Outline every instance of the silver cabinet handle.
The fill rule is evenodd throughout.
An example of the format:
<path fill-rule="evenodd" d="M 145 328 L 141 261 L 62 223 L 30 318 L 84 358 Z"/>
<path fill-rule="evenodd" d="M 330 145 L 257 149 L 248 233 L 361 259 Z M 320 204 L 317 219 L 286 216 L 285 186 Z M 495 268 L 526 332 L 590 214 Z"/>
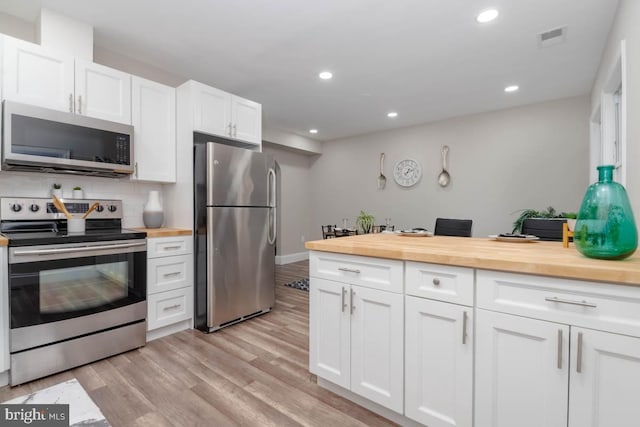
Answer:
<path fill-rule="evenodd" d="M 563 330 L 559 328 L 557 336 L 557 367 L 558 369 L 562 369 L 562 364 L 563 342 Z"/>
<path fill-rule="evenodd" d="M 177 250 L 181 248 L 181 246 L 168 246 L 163 248 L 165 249 L 163 250 Z"/>
<path fill-rule="evenodd" d="M 350 303 L 351 307 L 350 310 L 350 314 L 352 315 L 355 309 L 354 298 L 355 294 L 355 290 L 354 292 L 352 288 L 350 295 Z"/>
<path fill-rule="evenodd" d="M 228 124 L 228 134 L 230 137 L 233 136 L 232 133 L 232 125 L 230 121 Z"/>
<path fill-rule="evenodd" d="M 342 287 L 341 296 L 341 311 L 344 313 L 345 308 L 347 307 L 345 303 L 345 295 L 346 291 L 344 287 Z"/>
<path fill-rule="evenodd" d="M 69 95 L 69 112 L 73 113 L 73 95 L 71 92 Z"/>
<path fill-rule="evenodd" d="M 233 124 L 233 137 L 237 137 L 237 129 L 236 124 Z"/>
<path fill-rule="evenodd" d="M 179 308 L 182 305 L 178 304 L 174 304 L 176 305 L 168 306 L 163 308 L 163 311 L 167 311 Z"/>
<path fill-rule="evenodd" d="M 463 345 L 466 344 L 467 332 L 468 315 L 466 311 L 464 311 L 463 313 L 463 317 L 462 336 L 462 343 Z"/>
<path fill-rule="evenodd" d="M 138 162 L 135 162 L 134 169 L 135 167 L 135 176 L 137 179 L 138 175 Z"/>
<path fill-rule="evenodd" d="M 344 268 L 340 267 L 342 268 L 338 268 L 339 271 L 355 273 L 356 274 L 360 274 L 360 270 L 356 269 Z"/>
<path fill-rule="evenodd" d="M 578 335 L 577 346 L 577 357 L 576 370 L 577 374 L 582 372 L 582 368 L 583 338 L 583 333 L 579 331 Z"/>
<path fill-rule="evenodd" d="M 595 308 L 598 306 L 594 303 L 590 303 L 584 300 L 580 301 L 571 300 L 563 299 L 556 297 L 545 297 L 545 300 L 551 302 L 561 303 L 566 304 L 575 305 L 593 308 Z"/>
<path fill-rule="evenodd" d="M 79 95 L 78 100 L 78 109 L 77 111 L 81 116 L 82 112 L 82 97 L 83 96 Z"/>
<path fill-rule="evenodd" d="M 438 278 L 434 278 L 432 282 L 433 282 L 433 285 L 438 286 L 440 285 L 440 279 Z"/>
<path fill-rule="evenodd" d="M 181 272 L 173 272 L 169 273 L 165 273 L 164 272 L 163 277 L 168 277 L 177 276 L 181 274 Z"/>

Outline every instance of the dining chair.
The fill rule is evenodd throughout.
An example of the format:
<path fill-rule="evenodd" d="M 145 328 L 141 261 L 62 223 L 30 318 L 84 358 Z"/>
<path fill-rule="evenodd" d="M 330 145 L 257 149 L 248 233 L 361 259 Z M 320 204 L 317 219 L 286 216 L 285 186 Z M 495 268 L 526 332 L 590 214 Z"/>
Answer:
<path fill-rule="evenodd" d="M 321 225 L 323 239 L 334 238 L 336 237 L 336 225 L 323 225 L 322 227 Z"/>
<path fill-rule="evenodd" d="M 464 219 L 437 218 L 436 220 L 434 232 L 435 235 L 448 236 L 471 237 L 472 225 L 472 220 Z"/>
<path fill-rule="evenodd" d="M 563 223 L 565 223 L 567 219 L 559 219 L 530 218 L 524 220 L 521 230 L 521 234 L 533 235 L 538 236 L 540 240 L 547 241 L 563 241 Z"/>

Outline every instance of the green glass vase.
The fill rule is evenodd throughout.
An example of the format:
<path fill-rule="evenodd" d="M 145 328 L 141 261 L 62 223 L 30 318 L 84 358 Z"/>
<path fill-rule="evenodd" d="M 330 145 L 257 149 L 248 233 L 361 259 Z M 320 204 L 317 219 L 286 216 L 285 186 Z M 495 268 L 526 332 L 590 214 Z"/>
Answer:
<path fill-rule="evenodd" d="M 623 186 L 613 181 L 613 164 L 612 165 L 598 166 L 599 180 L 587 189 L 578 215 L 574 233 L 574 243 L 577 250 L 584 255 L 591 258 L 618 260 L 628 257 L 634 253 L 638 244 L 638 237 L 634 217 L 627 194 Z"/>

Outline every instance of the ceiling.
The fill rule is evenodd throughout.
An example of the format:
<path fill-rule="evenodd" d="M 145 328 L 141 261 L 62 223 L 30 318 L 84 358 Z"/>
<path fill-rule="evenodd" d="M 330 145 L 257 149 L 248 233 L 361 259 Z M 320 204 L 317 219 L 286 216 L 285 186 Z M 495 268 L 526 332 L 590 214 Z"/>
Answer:
<path fill-rule="evenodd" d="M 272 0 L 1 0 L 0 11 L 34 23 L 42 6 L 93 25 L 95 45 L 262 103 L 264 125 L 320 140 L 330 140 L 462 115 L 590 93 L 618 0 Z M 565 43 L 539 48 L 536 34 L 562 26 L 567 28 Z M 476 14 L 490 7 L 500 10 L 499 18 L 489 24 L 476 23 Z M 334 79 L 321 82 L 318 72 L 331 69 Z M 518 84 L 520 91 L 505 94 L 504 86 Z M 399 117 L 388 119 L 386 113 L 397 110 Z M 315 136 L 307 133 L 312 127 L 320 130 Z"/>

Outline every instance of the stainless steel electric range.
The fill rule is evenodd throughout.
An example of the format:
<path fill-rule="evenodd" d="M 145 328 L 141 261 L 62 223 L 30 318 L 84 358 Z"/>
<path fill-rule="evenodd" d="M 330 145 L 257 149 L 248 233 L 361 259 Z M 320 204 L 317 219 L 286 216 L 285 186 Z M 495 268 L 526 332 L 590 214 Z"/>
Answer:
<path fill-rule="evenodd" d="M 10 315 L 10 384 L 15 385 L 142 346 L 146 339 L 146 233 L 122 229 L 122 202 L 114 200 L 62 200 L 69 213 L 84 214 L 95 201 L 100 206 L 88 216 L 84 233 L 67 233 L 65 216 L 55 208 L 51 199 L 35 198 L 0 198 L 0 230 L 8 240 L 8 272 Z"/>

